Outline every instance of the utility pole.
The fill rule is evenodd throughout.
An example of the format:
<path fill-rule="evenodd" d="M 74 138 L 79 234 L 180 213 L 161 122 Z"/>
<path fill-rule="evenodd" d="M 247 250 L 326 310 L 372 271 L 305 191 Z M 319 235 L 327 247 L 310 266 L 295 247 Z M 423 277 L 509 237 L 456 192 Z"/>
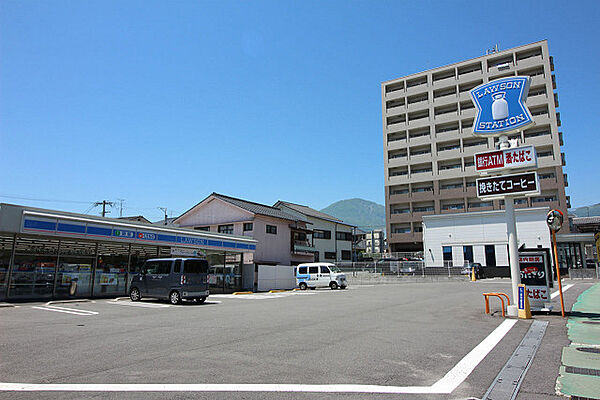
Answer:
<path fill-rule="evenodd" d="M 112 207 L 114 203 L 109 201 L 104 200 L 101 202 L 96 202 L 94 203 L 94 207 L 96 207 L 102 205 L 102 217 L 105 217 L 106 213 L 107 213 L 106 208 L 107 204 L 108 205 L 111 207 Z M 107 212 L 110 213 L 110 211 Z"/>
<path fill-rule="evenodd" d="M 122 217 L 123 216 L 122 211 L 123 213 L 123 204 L 125 200 L 123 199 L 116 199 L 118 200 L 120 205 L 119 208 L 119 217 Z"/>
<path fill-rule="evenodd" d="M 167 212 L 167 208 L 165 207 L 157 207 L 164 212 L 164 225 L 167 225 L 167 218 L 168 220 Z"/>

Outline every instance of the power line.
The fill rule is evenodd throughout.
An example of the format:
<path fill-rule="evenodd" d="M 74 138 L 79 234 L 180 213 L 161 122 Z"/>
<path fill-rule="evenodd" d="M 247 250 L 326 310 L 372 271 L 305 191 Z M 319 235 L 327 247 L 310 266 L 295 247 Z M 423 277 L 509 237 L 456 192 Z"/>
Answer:
<path fill-rule="evenodd" d="M 88 204 L 93 202 L 87 201 L 68 200 L 52 199 L 46 199 L 27 197 L 22 196 L 4 195 L 0 195 L 1 198 L 7 198 L 21 200 L 28 200 L 32 201 L 49 202 L 63 203 L 84 204 Z"/>

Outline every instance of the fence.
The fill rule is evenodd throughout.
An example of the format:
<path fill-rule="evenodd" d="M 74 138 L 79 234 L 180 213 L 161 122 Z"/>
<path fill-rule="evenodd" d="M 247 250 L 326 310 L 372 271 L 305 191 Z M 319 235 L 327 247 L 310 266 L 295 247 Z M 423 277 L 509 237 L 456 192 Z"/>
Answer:
<path fill-rule="evenodd" d="M 420 261 L 387 261 L 381 260 L 378 262 L 336 262 L 336 266 L 346 273 L 349 284 L 366 284 L 389 283 L 397 283 L 405 281 L 438 280 L 446 280 L 450 279 L 463 280 L 468 279 L 468 273 L 464 267 L 447 266 L 443 267 L 425 267 L 424 262 Z"/>

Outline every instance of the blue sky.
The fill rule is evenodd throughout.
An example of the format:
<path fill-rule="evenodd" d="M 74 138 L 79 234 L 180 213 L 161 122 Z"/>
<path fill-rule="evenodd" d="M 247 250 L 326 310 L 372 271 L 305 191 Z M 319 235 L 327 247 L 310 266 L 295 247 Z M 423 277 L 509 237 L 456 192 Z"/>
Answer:
<path fill-rule="evenodd" d="M 493 11 L 491 2 L 481 1 L 174 1 L 4 1 L 0 2 L 0 197 L 0 201 L 80 212 L 86 211 L 92 201 L 125 199 L 123 214 L 143 214 L 154 220 L 162 216 L 157 207 L 166 207 L 176 216 L 214 191 L 270 205 L 281 199 L 321 209 L 338 200 L 358 197 L 384 204 L 384 186 L 380 83 L 386 80 L 478 56 L 497 43 L 504 49 L 548 38 L 555 64 L 569 180 L 567 191 L 574 207 L 600 202 L 600 179 L 598 175 L 600 86 L 598 76 L 600 61 L 600 2 L 504 1 Z"/>

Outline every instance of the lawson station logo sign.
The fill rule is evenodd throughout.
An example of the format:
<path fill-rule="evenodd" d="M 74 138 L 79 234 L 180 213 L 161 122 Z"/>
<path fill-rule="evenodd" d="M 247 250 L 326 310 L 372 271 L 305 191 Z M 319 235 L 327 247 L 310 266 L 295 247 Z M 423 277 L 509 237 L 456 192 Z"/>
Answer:
<path fill-rule="evenodd" d="M 473 128 L 474 135 L 483 135 L 487 136 L 498 135 L 521 129 L 533 123 L 533 119 L 525 103 L 529 89 L 530 83 L 530 77 L 518 76 L 498 79 L 478 86 L 469 92 L 477 109 L 477 114 Z"/>

